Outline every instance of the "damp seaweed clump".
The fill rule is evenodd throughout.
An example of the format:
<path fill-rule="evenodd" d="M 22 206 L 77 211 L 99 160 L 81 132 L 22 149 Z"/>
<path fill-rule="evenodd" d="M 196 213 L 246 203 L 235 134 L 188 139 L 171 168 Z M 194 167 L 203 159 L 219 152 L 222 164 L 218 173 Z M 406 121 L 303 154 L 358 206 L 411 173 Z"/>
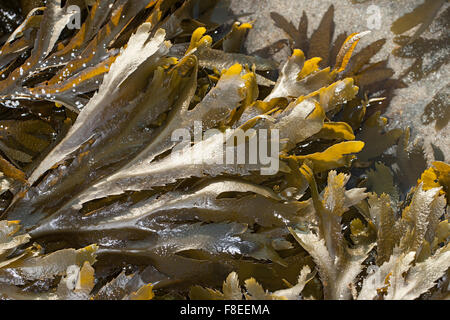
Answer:
<path fill-rule="evenodd" d="M 83 22 L 80 30 L 67 30 L 67 7 L 74 3 L 68 0 L 63 8 L 53 1 L 30 11 L 18 29 L 4 43 L 0 57 L 2 68 L 0 85 L 1 123 L 0 149 L 2 213 L 0 225 L 0 298 L 7 299 L 447 299 L 450 259 L 447 202 L 450 184 L 450 165 L 437 160 L 428 169 L 420 146 L 409 145 L 409 130 L 386 130 L 387 119 L 380 115 L 392 82 L 392 72 L 384 63 L 370 61 L 384 43 L 382 39 L 354 53 L 362 33 L 340 35 L 333 45 L 333 6 L 327 12 L 311 39 L 305 37 L 306 13 L 298 30 L 277 13 L 271 16 L 288 33 L 292 55 L 281 65 L 266 57 L 246 55 L 240 51 L 252 24 L 236 22 L 220 1 L 127 1 L 101 0 L 83 3 Z M 267 173 L 266 163 L 224 163 L 227 142 L 248 129 L 278 132 L 276 159 L 280 170 Z M 179 128 L 189 136 L 199 135 L 198 123 L 210 133 L 201 140 L 188 141 L 182 153 L 172 135 Z M 239 149 L 250 150 L 249 138 L 231 146 L 234 155 Z"/>

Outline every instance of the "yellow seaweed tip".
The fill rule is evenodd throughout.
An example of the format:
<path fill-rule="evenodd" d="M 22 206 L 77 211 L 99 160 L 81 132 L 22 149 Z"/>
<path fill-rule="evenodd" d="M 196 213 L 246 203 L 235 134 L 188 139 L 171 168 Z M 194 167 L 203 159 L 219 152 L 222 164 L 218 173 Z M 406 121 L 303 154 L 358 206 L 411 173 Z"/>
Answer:
<path fill-rule="evenodd" d="M 306 77 L 315 72 L 319 69 L 319 64 L 322 60 L 323 59 L 319 57 L 315 57 L 305 61 L 304 65 L 297 77 L 297 80 L 300 80 Z"/>
<path fill-rule="evenodd" d="M 133 292 L 130 296 L 130 300 L 152 300 L 154 297 L 153 286 L 150 282 L 150 284 L 145 285 L 140 288 L 139 288 L 137 292 Z"/>
<path fill-rule="evenodd" d="M 243 23 L 241 24 L 240 22 L 236 22 L 233 26 L 233 28 L 237 29 L 238 30 L 252 29 L 253 27 L 251 23 Z"/>
<path fill-rule="evenodd" d="M 242 72 L 243 68 L 241 64 L 237 63 L 225 70 L 225 73 L 224 71 L 223 76 L 233 76 L 238 75 Z"/>
<path fill-rule="evenodd" d="M 304 54 L 302 50 L 298 49 L 294 49 L 292 56 L 293 57 L 304 57 Z"/>

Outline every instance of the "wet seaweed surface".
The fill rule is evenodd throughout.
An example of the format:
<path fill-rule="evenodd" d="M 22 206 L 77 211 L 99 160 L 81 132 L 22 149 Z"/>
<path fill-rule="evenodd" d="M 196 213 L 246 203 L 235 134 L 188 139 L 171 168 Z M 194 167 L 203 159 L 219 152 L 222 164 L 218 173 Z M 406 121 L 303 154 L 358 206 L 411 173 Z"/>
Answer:
<path fill-rule="evenodd" d="M 448 63 L 448 10 L 441 10 L 445 1 L 430 1 L 393 23 L 392 31 L 399 35 L 393 59 L 414 59 L 413 65 L 396 80 L 387 60 L 377 61 L 376 55 L 385 44 L 384 38 L 363 47 L 357 45 L 364 33 L 334 35 L 334 6 L 327 8 L 316 30 L 309 32 L 308 12 L 304 12 L 297 27 L 283 14 L 273 11 L 270 16 L 286 38 L 255 52 L 245 52 L 243 44 L 253 25 L 244 16 L 234 16 L 226 0 L 169 0 L 25 1 L 13 6 L 0 1 L 1 27 L 0 74 L 0 299 L 250 299 L 386 299 L 448 299 L 450 255 L 447 199 L 450 191 L 450 166 L 445 162 L 448 157 L 435 147 L 435 162 L 426 161 L 422 144 L 410 142 L 410 129 L 387 129 L 388 119 L 382 116 L 396 92 Z M 242 130 L 278 132 L 280 140 L 270 134 L 269 139 L 278 145 L 279 171 L 263 174 L 266 163 L 222 163 L 228 152 L 223 146 Z M 433 99 L 423 113 L 422 122 L 441 129 L 448 123 L 448 84 Z M 216 129 L 201 141 L 191 140 L 183 153 L 174 153 L 173 132 L 180 128 L 193 136 L 202 131 Z M 80 29 L 66 27 L 73 16 L 67 9 L 74 5 L 81 9 Z M 433 22 L 440 31 L 438 39 L 425 39 L 420 36 Z M 280 64 L 271 59 L 275 53 L 288 46 L 291 56 Z M 232 145 L 233 153 L 243 147 L 251 158 L 249 138 Z M 411 36 L 401 35 L 416 27 L 417 31 Z"/>

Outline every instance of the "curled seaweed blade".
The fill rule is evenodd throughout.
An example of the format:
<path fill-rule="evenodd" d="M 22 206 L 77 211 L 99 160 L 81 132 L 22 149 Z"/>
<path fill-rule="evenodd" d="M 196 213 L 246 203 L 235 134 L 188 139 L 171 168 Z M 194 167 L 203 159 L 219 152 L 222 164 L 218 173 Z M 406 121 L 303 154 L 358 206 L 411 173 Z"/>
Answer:
<path fill-rule="evenodd" d="M 348 141 L 337 144 L 332 146 L 323 152 L 315 153 L 303 156 L 289 156 L 288 158 L 294 159 L 298 161 L 303 161 L 308 160 L 312 162 L 312 166 L 315 172 L 321 172 L 333 169 L 344 166 L 349 166 L 351 162 L 355 157 L 353 154 L 360 152 L 364 148 L 364 143 L 360 141 Z"/>
<path fill-rule="evenodd" d="M 336 63 L 336 67 L 337 72 L 342 72 L 346 68 L 355 49 L 359 41 L 363 36 L 367 35 L 371 31 L 365 31 L 367 32 L 358 33 L 354 33 L 349 36 L 348 37 L 345 41 L 338 54 Z"/>

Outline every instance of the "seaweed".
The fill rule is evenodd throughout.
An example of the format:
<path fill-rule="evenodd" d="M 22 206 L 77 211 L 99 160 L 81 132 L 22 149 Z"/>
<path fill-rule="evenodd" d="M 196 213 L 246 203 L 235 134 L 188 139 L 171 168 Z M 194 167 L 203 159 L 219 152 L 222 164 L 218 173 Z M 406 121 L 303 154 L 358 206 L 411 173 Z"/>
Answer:
<path fill-rule="evenodd" d="M 214 13 L 221 4 L 217 1 L 155 1 L 99 0 L 84 3 L 84 20 L 80 31 L 65 31 L 66 10 L 50 0 L 44 8 L 32 9 L 16 32 L 12 32 L 0 56 L 4 78 L 0 83 L 1 107 L 0 182 L 3 211 L 0 226 L 0 297 L 6 299 L 220 299 L 415 299 L 426 293 L 438 297 L 442 290 L 438 281 L 448 270 L 448 222 L 445 210 L 449 189 L 448 164 L 436 161 L 428 170 L 420 146 L 409 148 L 409 130 L 386 130 L 387 121 L 379 112 L 366 112 L 384 99 L 368 92 L 392 75 L 385 62 L 370 63 L 385 41 L 380 40 L 354 54 L 363 33 L 340 36 L 333 45 L 333 6 L 328 10 L 311 39 L 306 38 L 307 19 L 305 13 L 298 29 L 280 15 L 272 14 L 278 25 L 288 31 L 293 54 L 280 65 L 272 60 L 241 53 L 246 34 L 252 30 L 251 23 L 217 20 Z M 251 138 L 266 131 L 272 153 L 267 159 L 252 161 Z M 397 161 L 381 164 L 395 148 Z M 361 171 L 376 165 L 361 182 Z M 278 162 L 279 170 L 270 170 L 267 163 Z M 272 80 L 263 73 L 278 71 Z M 184 143 L 180 149 L 179 138 L 187 136 Z M 245 160 L 239 159 L 239 151 L 244 150 Z"/>
<path fill-rule="evenodd" d="M 304 51 L 307 58 L 311 58 L 315 57 L 320 58 L 317 63 L 321 67 L 336 65 L 341 62 L 337 60 L 339 57 L 339 51 L 344 43 L 353 46 L 352 51 L 354 50 L 358 41 L 364 34 L 351 34 L 343 33 L 334 37 L 334 7 L 330 6 L 324 14 L 320 23 L 316 30 L 308 38 L 308 16 L 304 11 L 297 28 L 283 16 L 275 12 L 271 12 L 271 17 L 274 22 L 276 27 L 280 28 L 287 34 L 289 46 L 291 50 L 300 49 Z M 356 85 L 361 88 L 358 98 L 364 98 L 362 92 L 368 93 L 368 98 L 384 97 L 384 99 L 379 101 L 376 106 L 368 109 L 367 117 L 378 111 L 384 112 L 394 95 L 394 89 L 407 87 L 401 79 L 392 79 L 394 73 L 392 69 L 387 67 L 387 60 L 374 62 L 371 60 L 380 50 L 385 45 L 386 39 L 380 39 L 359 50 L 346 65 L 344 69 L 340 70 L 340 77 L 352 77 Z M 264 53 L 271 50 L 277 50 L 281 45 L 283 40 L 281 40 L 260 50 Z M 356 101 L 349 101 L 350 109 L 353 109 L 353 105 L 362 101 L 359 99 Z M 252 53 L 259 54 L 259 51 Z"/>

